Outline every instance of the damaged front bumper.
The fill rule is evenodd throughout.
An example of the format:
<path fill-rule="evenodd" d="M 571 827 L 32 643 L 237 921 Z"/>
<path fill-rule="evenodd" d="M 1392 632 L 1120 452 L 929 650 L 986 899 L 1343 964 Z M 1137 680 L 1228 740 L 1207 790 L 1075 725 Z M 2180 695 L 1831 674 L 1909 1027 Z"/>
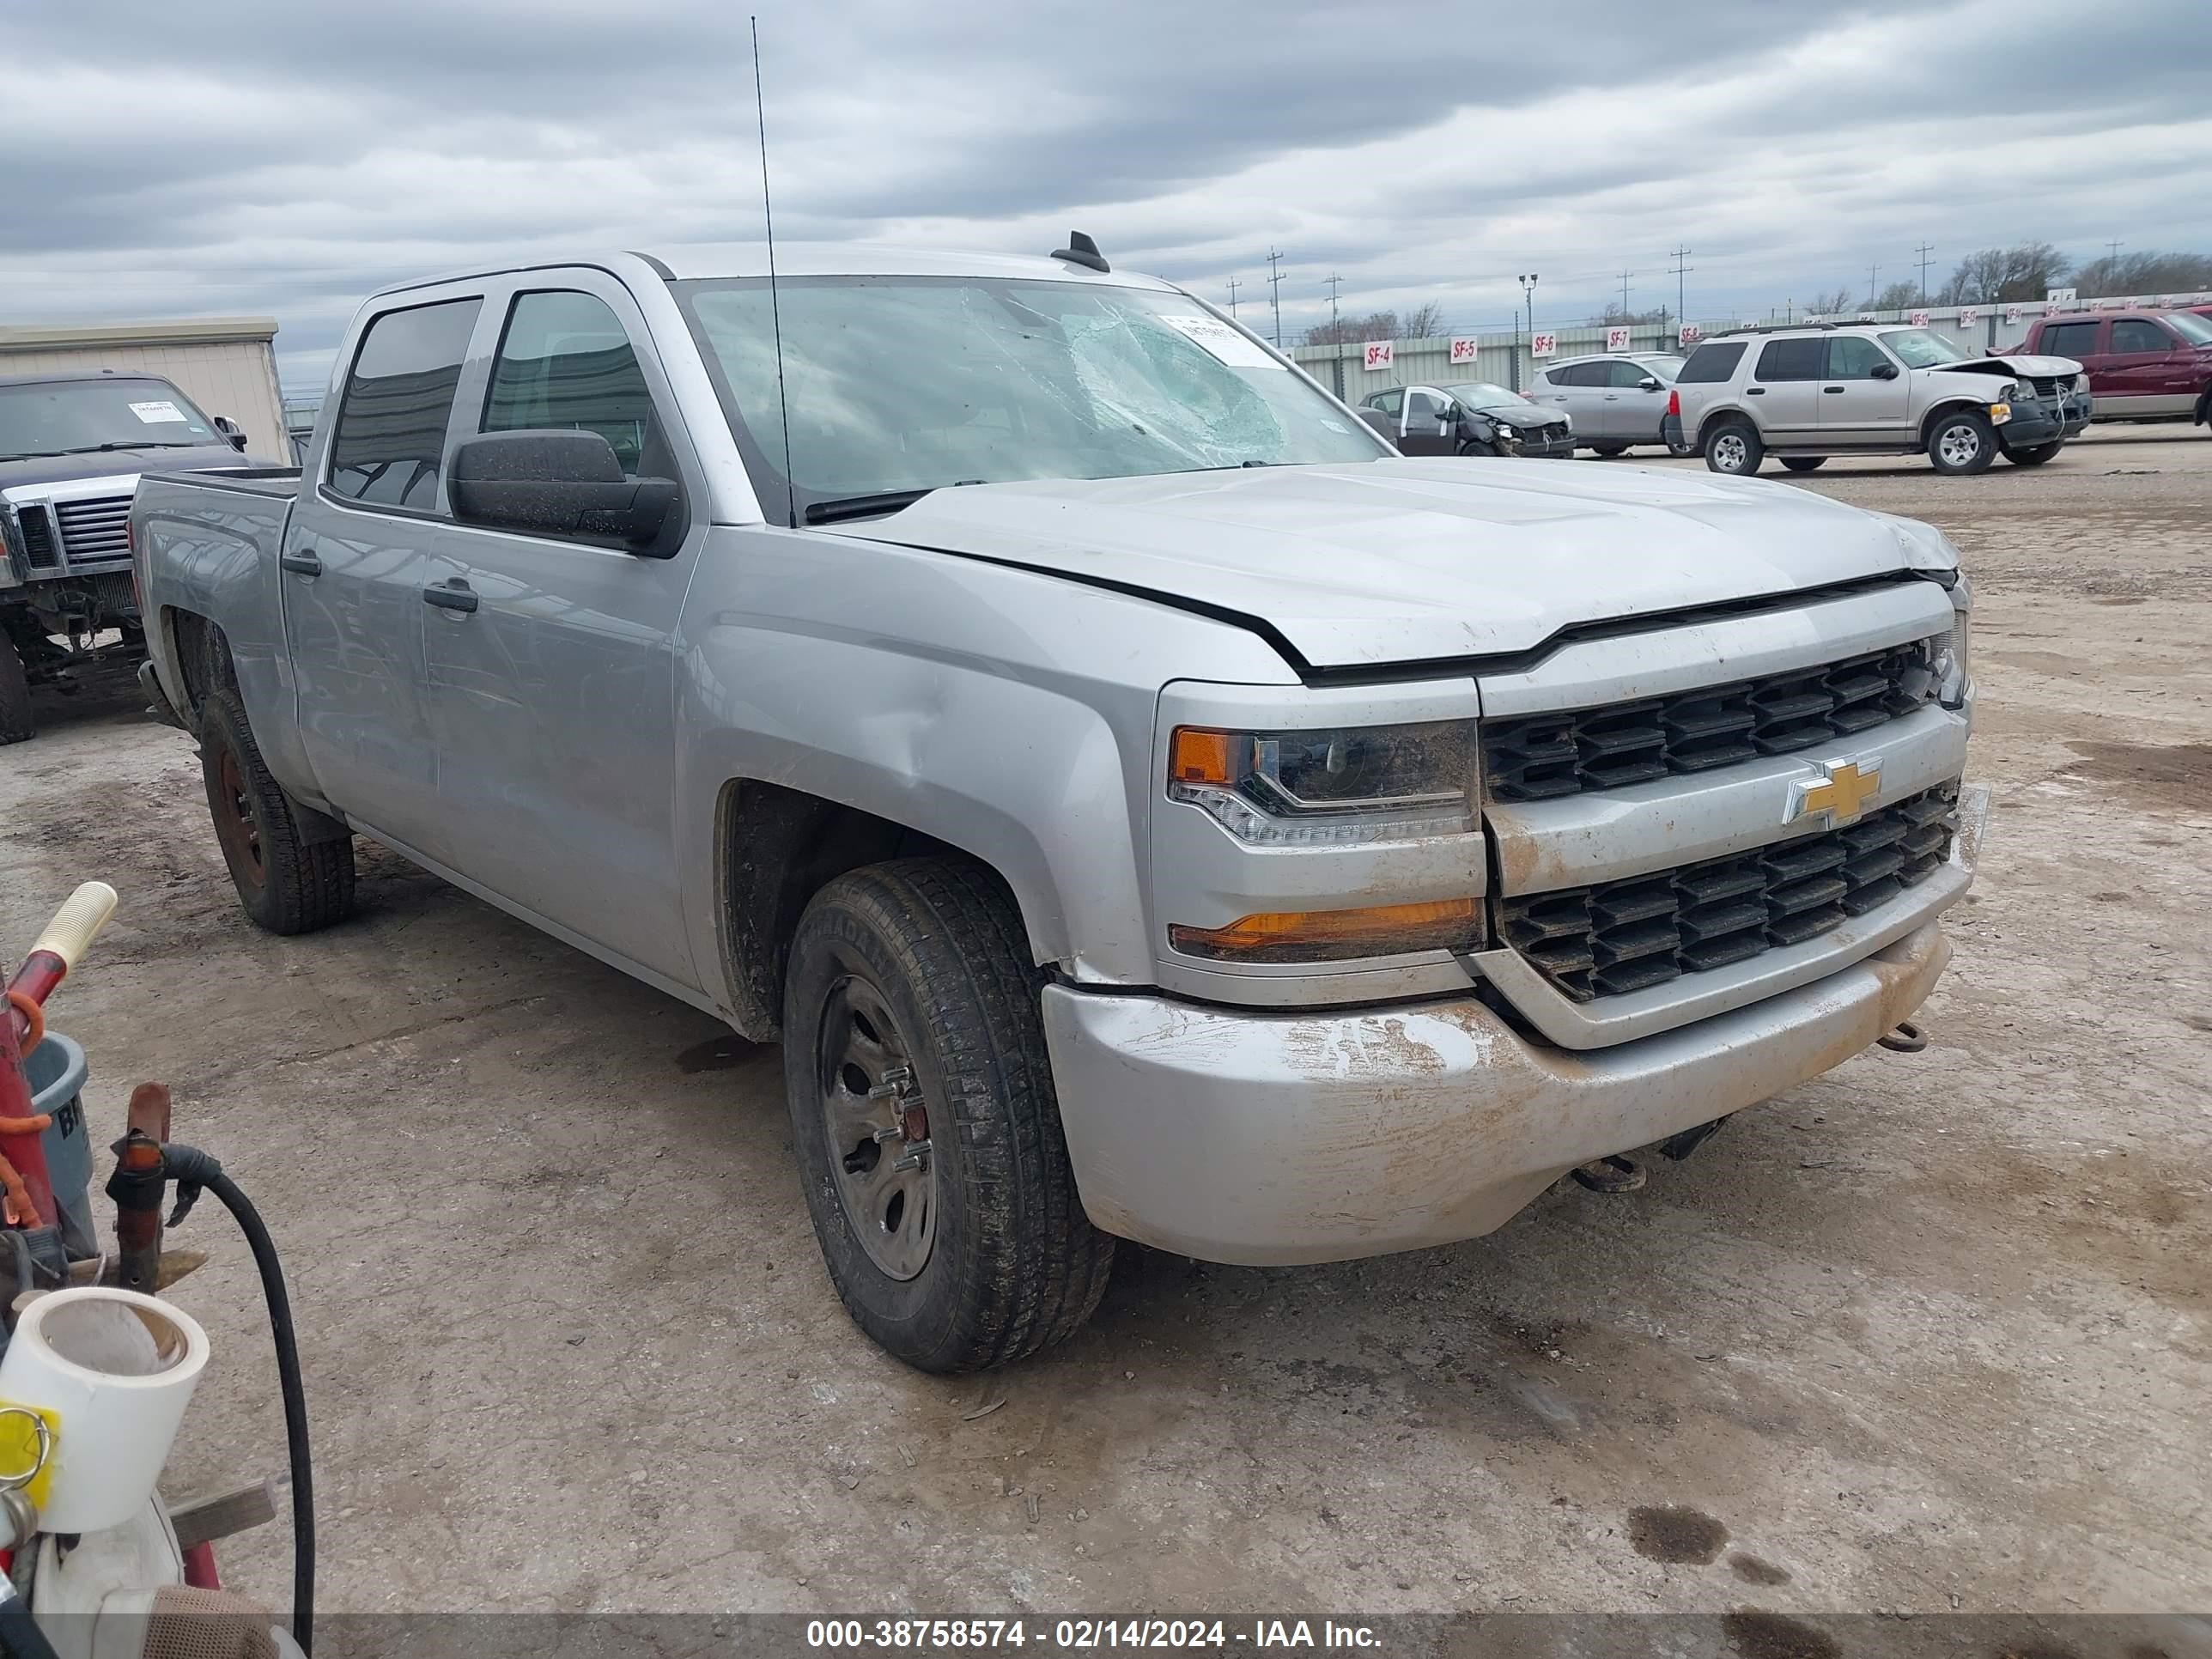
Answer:
<path fill-rule="evenodd" d="M 1042 994 L 1043 1018 L 1068 1150 L 1086 1212 L 1101 1229 L 1158 1248 L 1219 1262 L 1263 1265 L 1342 1260 L 1456 1242 L 1496 1230 L 1567 1170 L 1743 1109 L 1832 1069 L 1908 1018 L 1932 991 L 1951 948 L 1934 913 L 1849 965 L 1743 1006 L 1611 1046 L 1576 1050 L 1531 1036 L 1476 995 L 1313 1014 L 1276 1014 L 1051 985 Z M 1977 855 L 1986 796 L 1978 797 L 1931 905 L 1947 905 L 1963 891 Z"/>

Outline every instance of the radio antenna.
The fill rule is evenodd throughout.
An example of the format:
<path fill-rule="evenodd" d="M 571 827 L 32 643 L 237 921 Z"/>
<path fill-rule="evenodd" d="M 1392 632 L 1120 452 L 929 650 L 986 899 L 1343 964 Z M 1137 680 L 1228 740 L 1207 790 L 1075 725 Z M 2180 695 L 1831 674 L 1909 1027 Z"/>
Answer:
<path fill-rule="evenodd" d="M 765 130 L 757 16 L 750 16 L 763 181 L 763 214 L 767 241 L 773 331 L 777 365 L 779 416 L 782 431 L 787 496 L 787 525 L 795 529 L 798 524 L 784 366 Z"/>

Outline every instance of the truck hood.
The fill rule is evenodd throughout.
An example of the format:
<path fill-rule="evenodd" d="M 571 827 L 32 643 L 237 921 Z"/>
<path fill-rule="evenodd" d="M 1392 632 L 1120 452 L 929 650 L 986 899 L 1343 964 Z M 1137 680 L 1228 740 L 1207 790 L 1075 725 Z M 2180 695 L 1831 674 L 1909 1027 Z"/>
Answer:
<path fill-rule="evenodd" d="M 971 556 L 1143 592 L 1264 622 L 1312 668 L 1353 668 L 1525 653 L 1575 624 L 1613 622 L 1911 571 L 1954 570 L 1956 551 L 1931 527 L 1864 511 L 1784 484 L 1669 470 L 1486 459 L 1418 459 L 1200 472 L 1092 481 L 1038 481 L 941 489 L 894 515 L 827 528 L 828 533 Z"/>
<path fill-rule="evenodd" d="M 124 448 L 71 455 L 0 460 L 0 489 L 10 500 L 44 499 L 43 493 L 28 487 L 137 474 L 148 470 L 163 471 L 211 470 L 253 465 L 228 443 L 182 448 Z"/>
<path fill-rule="evenodd" d="M 1985 357 L 1965 362 L 1937 366 L 1936 372 L 1951 373 L 2008 374 L 2012 375 L 2061 378 L 2081 373 L 2082 366 L 2077 361 L 2061 357 L 2021 354 L 2007 354 Z"/>

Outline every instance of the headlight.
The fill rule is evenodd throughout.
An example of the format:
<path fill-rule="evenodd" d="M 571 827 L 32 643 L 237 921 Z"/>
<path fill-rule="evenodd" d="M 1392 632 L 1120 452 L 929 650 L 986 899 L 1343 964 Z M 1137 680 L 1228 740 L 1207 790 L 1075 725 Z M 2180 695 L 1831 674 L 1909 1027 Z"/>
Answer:
<path fill-rule="evenodd" d="M 1267 732 L 1243 732 L 1180 726 L 1172 735 L 1168 787 L 1170 798 L 1198 805 L 1242 840 L 1265 845 L 1340 845 L 1474 832 L 1480 755 L 1474 721 L 1443 721 L 1377 726 Z"/>
<path fill-rule="evenodd" d="M 1950 632 L 1938 641 L 1932 667 L 1937 679 L 1941 702 L 1954 709 L 1962 705 L 1972 683 L 1970 664 L 1971 582 L 1962 571 L 1951 592 L 1954 606 L 1954 621 Z"/>

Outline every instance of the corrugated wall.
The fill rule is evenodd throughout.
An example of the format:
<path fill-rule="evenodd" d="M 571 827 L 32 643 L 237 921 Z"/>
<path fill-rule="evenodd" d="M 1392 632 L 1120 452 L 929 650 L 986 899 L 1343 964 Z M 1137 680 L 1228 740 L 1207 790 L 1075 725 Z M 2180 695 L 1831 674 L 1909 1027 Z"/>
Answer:
<path fill-rule="evenodd" d="M 293 450 L 286 432 L 271 347 L 268 340 L 163 341 L 157 338 L 146 341 L 101 340 L 74 344 L 13 345 L 0 338 L 0 375 L 60 371 L 76 373 L 109 370 L 155 374 L 173 382 L 211 416 L 227 416 L 246 431 L 252 457 L 281 464 L 291 463 Z"/>

